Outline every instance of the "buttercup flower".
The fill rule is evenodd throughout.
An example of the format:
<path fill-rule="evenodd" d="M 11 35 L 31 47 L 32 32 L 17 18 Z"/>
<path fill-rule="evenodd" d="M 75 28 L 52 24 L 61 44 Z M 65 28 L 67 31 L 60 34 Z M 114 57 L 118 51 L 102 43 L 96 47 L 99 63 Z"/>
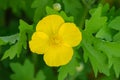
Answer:
<path fill-rule="evenodd" d="M 67 64 L 71 60 L 73 55 L 73 51 L 72 47 L 75 47 L 76 46 L 81 42 L 82 38 L 81 32 L 79 30 L 74 23 L 69 23 L 64 21 L 62 17 L 58 15 L 50 15 L 43 18 L 43 19 L 39 21 L 36 27 L 36 32 L 33 33 L 31 41 L 29 42 L 30 50 L 35 53 L 40 54 L 44 54 L 44 60 L 48 66 L 59 66 Z"/>

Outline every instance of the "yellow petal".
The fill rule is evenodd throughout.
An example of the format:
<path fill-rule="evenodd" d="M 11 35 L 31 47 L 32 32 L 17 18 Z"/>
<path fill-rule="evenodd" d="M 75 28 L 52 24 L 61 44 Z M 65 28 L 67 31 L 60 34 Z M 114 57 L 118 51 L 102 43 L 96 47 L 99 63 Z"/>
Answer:
<path fill-rule="evenodd" d="M 29 46 L 31 51 L 38 54 L 42 54 L 45 53 L 46 49 L 47 49 L 49 37 L 44 33 L 42 32 L 36 32 L 32 35 L 32 39 L 33 40 L 29 41 Z"/>
<path fill-rule="evenodd" d="M 63 46 L 55 46 L 57 47 L 54 46 L 50 47 L 47 53 L 44 54 L 44 60 L 48 66 L 58 67 L 59 66 L 64 65 L 68 63 L 69 63 L 72 58 L 73 54 L 73 49 L 70 47 L 62 45 Z"/>
<path fill-rule="evenodd" d="M 59 31 L 59 35 L 62 36 L 64 42 L 73 47 L 77 46 L 81 41 L 82 40 L 82 36 L 81 33 L 74 23 L 65 23 L 60 27 Z"/>
<path fill-rule="evenodd" d="M 64 21 L 61 16 L 57 15 L 49 15 L 45 17 L 41 20 L 39 22 L 36 27 L 36 31 L 39 31 L 44 32 L 49 35 L 53 34 L 54 33 L 58 32 L 58 30 L 62 23 L 63 25 Z"/>

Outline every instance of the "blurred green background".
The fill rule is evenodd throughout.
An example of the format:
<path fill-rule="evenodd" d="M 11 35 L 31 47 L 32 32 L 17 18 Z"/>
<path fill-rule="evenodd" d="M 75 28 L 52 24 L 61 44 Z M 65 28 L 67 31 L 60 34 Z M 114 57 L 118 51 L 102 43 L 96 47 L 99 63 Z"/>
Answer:
<path fill-rule="evenodd" d="M 9 36 L 15 34 L 19 32 L 19 20 L 21 19 L 31 25 L 33 24 L 34 25 L 42 18 L 46 15 L 46 6 L 53 8 L 53 4 L 56 3 L 60 3 L 63 11 L 69 16 L 73 16 L 75 21 L 76 25 L 80 26 L 80 28 L 84 29 L 85 19 L 89 18 L 90 17 L 89 10 L 99 5 L 100 3 L 104 5 L 104 4 L 108 3 L 112 8 L 114 6 L 117 12 L 115 13 L 118 14 L 120 17 L 120 0 L 0 0 L 0 37 L 5 36 Z M 36 55 L 36 54 L 31 55 L 29 52 L 29 51 L 24 50 L 21 52 L 26 54 L 21 54 L 21 57 L 19 58 L 15 57 L 14 59 L 10 60 L 8 58 L 2 61 L 0 59 L 0 76 L 0 80 L 11 80 L 10 77 L 10 76 L 13 72 L 10 67 L 10 63 L 15 62 L 24 63 L 26 57 L 29 58 L 34 57 L 32 61 L 34 63 L 36 70 L 35 75 L 37 72 L 37 70 L 42 68 L 44 72 L 47 77 L 46 80 L 57 80 L 57 76 L 58 74 L 57 69 L 59 68 L 54 68 L 39 66 L 35 58 L 41 57 L 41 58 L 38 59 L 43 62 L 43 63 L 39 65 L 45 65 L 43 61 L 41 55 L 37 56 Z M 90 63 L 84 63 L 84 61 L 82 57 L 80 58 L 82 67 L 83 70 L 80 73 L 78 70 L 78 74 L 74 75 L 74 76 L 69 78 L 69 75 L 68 76 L 65 80 L 120 80 L 120 78 L 116 78 L 115 75 L 115 74 L 111 68 L 111 74 L 112 75 L 108 76 L 103 75 L 105 74 L 99 73 L 97 77 L 95 77 Z M 4 53 L 10 46 L 9 44 L 1 46 L 0 47 L 0 58 L 1 59 Z M 80 48 L 80 52 L 82 52 L 81 50 Z M 29 72 L 28 70 L 28 74 L 29 76 Z M 80 55 L 83 56 L 83 54 Z M 19 79 L 21 80 L 23 78 Z M 38 66 L 36 66 L 37 64 Z"/>

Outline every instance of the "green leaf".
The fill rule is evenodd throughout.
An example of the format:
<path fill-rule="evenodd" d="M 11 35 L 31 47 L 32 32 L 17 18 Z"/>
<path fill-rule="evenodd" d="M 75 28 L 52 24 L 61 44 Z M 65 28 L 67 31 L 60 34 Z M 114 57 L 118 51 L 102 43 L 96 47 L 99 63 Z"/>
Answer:
<path fill-rule="evenodd" d="M 75 74 L 76 70 L 76 68 L 78 65 L 78 61 L 76 59 L 77 55 L 76 57 L 77 52 L 75 52 L 73 57 L 71 61 L 66 65 L 60 67 L 59 71 L 58 80 L 66 80 L 64 79 L 68 76 L 66 75 L 71 75 L 71 76 Z"/>
<path fill-rule="evenodd" d="M 91 13 L 91 18 L 88 20 L 86 20 L 85 25 L 85 29 L 82 33 L 83 38 L 82 42 L 82 46 L 84 51 L 84 58 L 86 62 L 88 59 L 88 57 L 92 65 L 95 75 L 96 77 L 98 72 L 103 73 L 107 75 L 109 75 L 109 66 L 107 62 L 108 55 L 107 57 L 106 54 L 107 53 L 105 53 L 100 49 L 97 47 L 96 48 L 97 44 L 99 47 L 99 44 L 103 41 L 98 39 L 96 39 L 99 38 L 105 38 L 109 40 L 111 40 L 111 35 L 108 33 L 110 33 L 108 29 L 108 32 L 105 31 L 107 31 L 106 26 L 107 17 L 103 17 L 101 16 L 102 14 L 102 7 L 101 5 L 97 7 L 99 8 L 94 9 Z M 97 38 L 96 38 L 91 34 L 96 33 L 97 33 L 96 36 L 97 37 Z M 109 38 L 108 36 L 109 34 Z"/>
<path fill-rule="evenodd" d="M 119 55 L 120 51 L 120 43 L 118 42 L 111 42 L 100 40 L 96 38 L 93 38 L 91 35 L 91 38 L 89 34 L 89 36 L 85 35 L 87 36 L 85 37 L 90 39 L 89 42 L 86 38 L 86 42 L 84 42 L 85 40 L 83 42 L 84 46 L 83 47 L 84 51 L 85 52 L 83 53 L 88 55 L 84 55 L 85 61 L 88 57 L 90 60 L 90 61 L 92 64 L 94 72 L 97 73 L 98 71 L 102 72 L 107 75 L 109 75 L 109 70 L 112 66 L 113 65 L 117 78 L 118 76 L 119 78 L 120 70 L 117 68 L 120 67 L 119 60 L 120 62 L 120 53 Z M 93 57 L 92 58 L 90 54 L 92 54 Z M 102 63 L 99 63 L 100 61 Z M 91 49 L 93 48 L 94 50 Z M 97 52 L 92 52 L 95 51 Z M 96 58 L 95 60 L 93 59 Z M 98 66 L 101 65 L 100 67 Z M 98 60 L 99 62 L 97 62 Z"/>
<path fill-rule="evenodd" d="M 105 53 L 104 53 L 95 46 L 99 43 L 100 43 L 99 39 L 94 38 L 93 36 L 85 32 L 83 32 L 83 38 L 82 45 L 84 52 L 84 58 L 86 62 L 88 59 L 88 57 L 92 65 L 95 75 L 96 77 L 97 75 L 97 73 L 100 72 L 105 73 L 103 74 L 109 75 L 109 68 L 107 63 L 106 65 L 107 59 L 107 57 Z"/>
<path fill-rule="evenodd" d="M 19 35 L 17 34 L 12 35 L 8 36 L 0 37 L 0 45 L 3 45 L 9 43 L 9 44 L 13 44 L 19 39 Z"/>
<path fill-rule="evenodd" d="M 20 38 L 19 41 L 22 45 L 25 50 L 27 47 L 27 40 L 29 40 L 31 35 L 33 31 L 33 29 L 32 25 L 27 24 L 27 23 L 22 20 L 20 20 L 20 24 L 19 28 L 20 32 L 19 34 Z"/>
<path fill-rule="evenodd" d="M 101 51 L 103 53 L 107 55 L 108 59 L 108 63 L 105 63 L 109 65 L 109 70 L 112 66 L 113 65 L 114 70 L 116 74 L 116 77 L 119 77 L 120 73 L 120 68 L 119 70 L 120 65 L 119 60 L 120 62 L 120 43 L 118 42 L 107 42 L 103 41 L 99 41 L 95 43 L 94 44 L 96 48 L 97 49 Z M 100 58 L 101 60 L 103 59 L 101 58 Z"/>
<path fill-rule="evenodd" d="M 95 36 L 96 38 L 100 38 L 107 41 L 112 41 L 112 30 L 106 25 L 104 26 L 97 32 Z"/>
<path fill-rule="evenodd" d="M 22 80 L 45 80 L 45 76 L 42 70 L 40 70 L 37 74 L 35 78 L 34 76 L 35 72 L 33 63 L 30 62 L 30 61 L 26 59 L 23 65 L 22 65 L 19 63 L 11 63 L 10 66 L 12 70 L 14 73 L 15 74 L 13 74 L 9 77 L 13 80 L 21 80 L 22 77 Z"/>
<path fill-rule="evenodd" d="M 40 70 L 37 74 L 35 80 L 45 80 L 46 78 L 42 70 Z"/>
<path fill-rule="evenodd" d="M 12 80 L 21 80 L 22 77 L 22 80 L 34 80 L 34 67 L 32 63 L 28 60 L 27 59 L 24 63 L 24 65 L 22 65 L 18 63 L 11 63 L 10 66 L 12 70 L 12 71 L 15 73 L 10 76 Z"/>
<path fill-rule="evenodd" d="M 113 73 L 113 72 L 111 72 L 112 74 L 109 76 L 104 76 L 99 79 L 102 80 L 119 80 L 117 79 L 116 78 Z"/>
<path fill-rule="evenodd" d="M 113 19 L 115 15 L 115 7 L 114 6 L 109 10 L 110 11 L 106 13 L 106 17 L 107 15 L 109 19 L 109 21 Z"/>
<path fill-rule="evenodd" d="M 64 11 L 57 12 L 57 11 L 49 7 L 46 7 L 46 9 L 47 15 L 56 14 L 62 16 L 66 22 L 74 22 L 74 18 L 72 16 L 68 17 Z"/>
<path fill-rule="evenodd" d="M 22 50 L 22 48 L 27 49 L 27 42 L 29 39 L 33 31 L 33 27 L 30 25 L 29 25 L 25 22 L 21 20 L 20 19 L 20 24 L 19 29 L 20 30 L 19 37 L 19 38 L 16 44 L 12 45 L 8 50 L 6 50 L 2 58 L 2 60 L 8 58 L 6 57 L 10 57 L 10 59 L 12 59 L 17 55 L 18 58 Z M 8 40 L 9 38 L 9 42 L 14 43 L 17 38 L 16 36 L 18 35 L 17 33 L 17 35 L 11 36 L 7 38 Z M 6 38 L 3 39 L 7 41 Z"/>
<path fill-rule="evenodd" d="M 101 17 L 102 12 L 102 8 L 103 7 L 99 6 L 92 15 L 90 19 L 88 20 L 86 20 L 85 25 L 85 30 L 90 33 L 95 33 L 106 24 L 107 18 L 108 17 Z"/>
<path fill-rule="evenodd" d="M 120 31 L 114 35 L 113 40 L 113 41 L 118 42 L 119 41 L 120 43 Z"/>
<path fill-rule="evenodd" d="M 47 6 L 46 9 L 47 15 L 55 14 L 59 14 L 58 11 L 55 10 Z"/>
<path fill-rule="evenodd" d="M 92 66 L 96 77 L 98 72 L 103 73 L 106 75 L 107 75 L 111 74 L 109 72 L 112 66 L 113 66 L 114 72 L 115 70 L 116 77 L 119 77 L 120 75 L 120 68 L 119 70 L 120 65 L 119 60 L 120 62 L 120 47 L 119 36 L 119 32 L 113 33 L 115 30 L 117 30 L 119 31 L 118 23 L 119 19 L 118 18 L 120 17 L 117 17 L 108 24 L 106 21 L 108 19 L 105 17 L 101 17 L 101 13 L 102 13 L 101 11 L 102 7 L 100 6 L 93 12 L 91 12 L 92 16 L 89 20 L 87 20 L 85 25 L 85 29 L 86 30 L 82 31 L 83 40 L 82 38 L 82 47 L 84 51 L 84 59 L 85 61 L 90 60 Z M 96 33 L 96 35 L 94 36 L 91 34 Z M 112 41 L 112 37 L 114 42 L 108 42 L 111 41 Z M 102 39 L 106 39 L 107 41 L 106 41 Z M 113 38 L 114 33 L 115 35 Z M 108 26 L 106 25 L 107 23 L 108 25 Z M 115 28 L 114 26 L 115 24 Z M 112 29 L 116 29 L 114 30 Z"/>
<path fill-rule="evenodd" d="M 0 41 L 0 45 L 5 45 L 7 43 L 5 42 L 4 42 L 1 38 Z"/>
<path fill-rule="evenodd" d="M 108 26 L 113 29 L 118 30 L 120 31 L 120 16 L 117 17 L 113 20 L 110 22 Z"/>
<path fill-rule="evenodd" d="M 118 42 L 101 42 L 103 41 L 99 42 L 100 43 L 96 44 L 96 47 L 100 49 L 104 52 L 109 55 L 111 55 L 115 57 L 120 57 L 120 43 Z"/>
<path fill-rule="evenodd" d="M 74 17 L 73 16 L 69 16 L 69 18 L 64 11 L 61 11 L 59 14 L 63 17 L 66 22 L 74 22 Z"/>
<path fill-rule="evenodd" d="M 110 8 L 110 5 L 107 3 L 103 6 L 102 11 L 102 15 L 107 15 Z"/>
<path fill-rule="evenodd" d="M 17 55 L 18 58 L 20 53 L 22 49 L 22 46 L 21 45 L 18 41 L 17 43 L 13 45 L 7 50 L 5 52 L 1 60 L 3 60 L 7 58 L 8 56 L 11 60 L 12 59 Z"/>
<path fill-rule="evenodd" d="M 65 14 L 66 13 L 69 15 L 74 16 L 75 20 L 76 23 L 79 24 L 81 19 L 82 19 L 84 10 L 82 4 L 81 5 L 80 0 L 62 0 L 62 1 L 64 5 Z"/>
<path fill-rule="evenodd" d="M 32 5 L 32 8 L 36 8 L 34 16 L 34 22 L 36 23 L 44 16 L 45 16 L 46 5 L 47 6 L 49 6 L 53 4 L 53 0 L 35 0 Z"/>
<path fill-rule="evenodd" d="M 113 57 L 111 61 L 112 61 L 114 70 L 115 70 L 116 77 L 119 78 L 120 74 L 120 57 Z"/>

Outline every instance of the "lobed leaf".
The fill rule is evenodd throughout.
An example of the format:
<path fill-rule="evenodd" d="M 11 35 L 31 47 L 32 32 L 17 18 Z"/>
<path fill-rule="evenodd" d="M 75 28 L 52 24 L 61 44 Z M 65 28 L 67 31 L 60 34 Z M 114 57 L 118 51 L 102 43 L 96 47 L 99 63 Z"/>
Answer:
<path fill-rule="evenodd" d="M 8 56 L 11 60 L 12 59 L 17 55 L 18 58 L 20 54 L 20 53 L 22 49 L 22 48 L 21 44 L 18 42 L 17 43 L 13 45 L 7 50 L 5 52 L 1 60 L 3 60 L 7 58 Z"/>
<path fill-rule="evenodd" d="M 112 66 L 112 64 L 117 78 L 120 74 L 120 70 L 117 68 L 120 67 L 119 63 L 120 55 L 120 50 L 119 35 L 119 31 L 113 38 L 114 33 L 115 34 L 113 29 L 120 31 L 119 30 L 119 22 L 118 24 L 119 20 L 119 18 L 118 16 L 116 20 L 116 18 L 112 20 L 109 24 L 106 22 L 107 18 L 101 16 L 102 12 L 102 7 L 100 6 L 97 8 L 93 10 L 95 11 L 91 12 L 92 17 L 88 20 L 86 22 L 85 26 L 85 30 L 82 32 L 83 36 L 82 45 L 84 52 L 84 58 L 86 62 L 89 59 L 92 65 L 95 75 L 96 77 L 98 72 L 103 73 L 107 75 L 111 74 L 109 72 Z M 112 41 L 112 37 L 114 41 L 116 40 L 116 42 L 111 42 L 109 41 Z M 95 33 L 95 36 L 92 34 Z"/>
<path fill-rule="evenodd" d="M 13 74 L 9 77 L 13 80 L 21 80 L 22 77 L 22 80 L 45 80 L 45 76 L 42 70 L 40 70 L 37 74 L 35 78 L 34 76 L 35 72 L 33 63 L 31 63 L 27 58 L 22 66 L 20 63 L 11 63 L 10 66 L 12 70 L 14 73 L 15 74 Z"/>
<path fill-rule="evenodd" d="M 10 57 L 10 59 L 12 59 L 17 55 L 18 58 L 22 50 L 22 48 L 27 49 L 27 41 L 30 39 L 28 39 L 31 35 L 33 31 L 33 27 L 30 25 L 29 25 L 25 22 L 21 20 L 20 21 L 20 26 L 19 27 L 20 33 L 18 34 L 7 37 L 3 37 L 1 38 L 5 41 L 4 42 L 8 42 L 12 44 L 15 43 L 15 44 L 11 46 L 8 50 L 6 50 L 2 58 L 2 60 L 8 58 L 6 57 Z M 17 40 L 17 43 L 14 42 Z M 3 42 L 1 43 L 2 45 L 3 43 Z"/>
<path fill-rule="evenodd" d="M 46 78 L 46 76 L 45 76 L 43 71 L 41 69 L 37 74 L 35 80 L 45 80 Z"/>
<path fill-rule="evenodd" d="M 88 20 L 86 20 L 85 25 L 85 31 L 87 31 L 89 33 L 95 33 L 106 24 L 107 18 L 108 17 L 101 17 L 102 12 L 102 8 L 103 7 L 99 6 L 92 15 L 90 19 Z"/>
<path fill-rule="evenodd" d="M 106 25 L 104 26 L 97 32 L 95 36 L 96 38 L 100 38 L 107 41 L 112 41 L 112 36 L 113 34 L 111 29 Z"/>
<path fill-rule="evenodd" d="M 45 17 L 45 12 L 46 6 L 51 6 L 53 4 L 53 0 L 35 0 L 32 5 L 32 8 L 36 8 L 34 16 L 34 22 L 37 23 L 44 15 Z"/>
<path fill-rule="evenodd" d="M 84 52 L 84 58 L 86 62 L 88 59 L 88 57 L 92 65 L 95 75 L 96 77 L 98 72 L 99 72 L 103 73 L 107 75 L 109 75 L 109 67 L 107 63 L 107 57 L 102 51 L 97 48 L 96 47 L 96 46 L 99 42 L 99 40 L 94 38 L 94 37 L 89 34 L 83 33 L 83 38 L 82 45 Z"/>
<path fill-rule="evenodd" d="M 12 70 L 12 71 L 15 73 L 10 76 L 12 80 L 21 80 L 22 77 L 22 80 L 33 80 L 34 78 L 34 67 L 32 63 L 28 60 L 27 59 L 24 63 L 24 65 L 22 65 L 19 63 L 11 63 L 10 66 Z M 28 75 L 28 73 L 29 73 L 29 74 Z"/>
<path fill-rule="evenodd" d="M 68 17 L 64 11 L 57 12 L 57 11 L 49 7 L 46 7 L 46 9 L 47 15 L 56 14 L 62 16 L 66 22 L 74 22 L 74 18 L 72 16 Z"/>
<path fill-rule="evenodd" d="M 17 34 L 12 35 L 8 36 L 0 37 L 0 45 L 4 45 L 8 43 L 11 44 L 13 44 L 19 39 L 19 35 Z"/>
<path fill-rule="evenodd" d="M 108 26 L 113 29 L 118 30 L 120 31 L 120 16 L 118 16 L 113 20 L 112 20 Z"/>
<path fill-rule="evenodd" d="M 77 60 L 76 59 L 77 55 L 76 57 L 77 52 L 75 52 L 73 57 L 71 61 L 66 65 L 60 67 L 59 71 L 58 80 L 64 80 L 68 75 L 72 75 L 71 76 L 75 74 L 76 70 L 76 68 L 78 65 L 79 64 Z"/>

